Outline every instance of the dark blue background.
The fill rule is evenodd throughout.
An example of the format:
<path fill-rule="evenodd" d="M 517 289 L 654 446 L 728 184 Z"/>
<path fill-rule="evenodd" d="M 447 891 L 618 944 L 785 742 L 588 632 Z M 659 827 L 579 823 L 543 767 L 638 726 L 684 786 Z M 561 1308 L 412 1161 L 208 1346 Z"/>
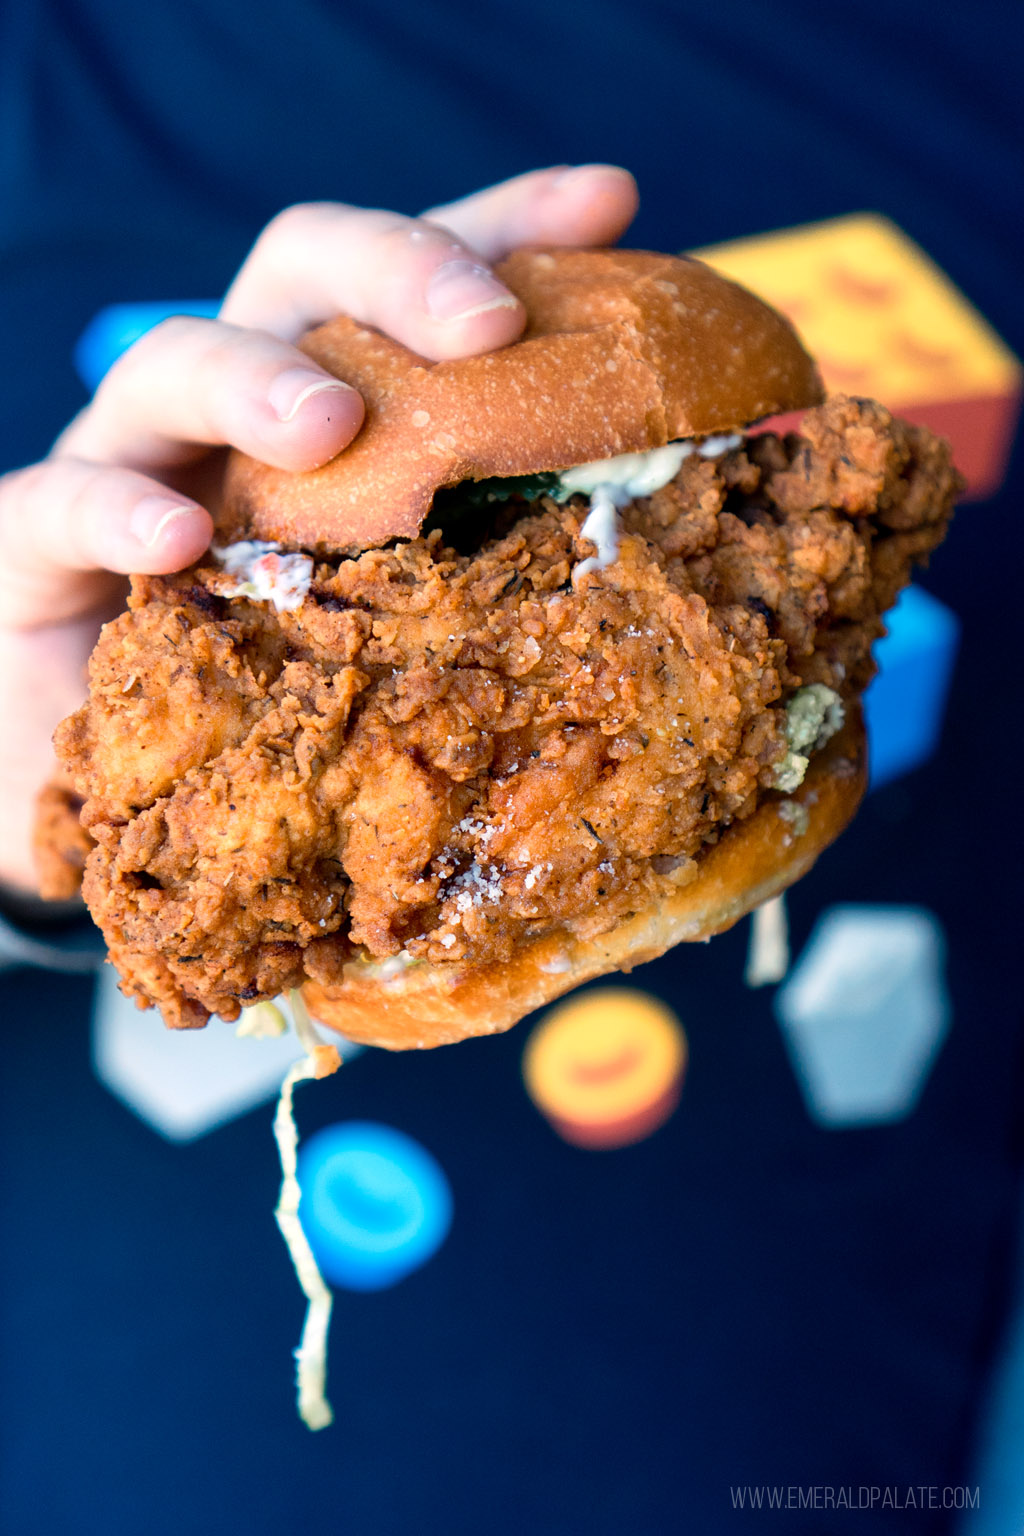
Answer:
<path fill-rule="evenodd" d="M 765 997 L 742 988 L 743 931 L 664 958 L 636 979 L 671 1000 L 686 1024 L 693 1056 L 681 1112 L 647 1144 L 596 1155 L 563 1147 L 538 1117 L 517 1080 L 524 1032 L 419 1056 L 366 1055 L 328 1085 L 299 1091 L 304 1129 L 355 1115 L 400 1125 L 436 1153 L 454 1184 L 456 1225 L 439 1257 L 392 1292 L 338 1299 L 333 1334 L 334 1430 L 311 1438 L 293 1418 L 289 1358 L 301 1321 L 300 1299 L 270 1216 L 278 1177 L 267 1112 L 256 1113 L 185 1149 L 163 1144 L 93 1081 L 88 1063 L 86 984 L 23 973 L 5 983 L 0 1287 L 0 1527 L 6 1536 L 304 1530 L 352 1536 L 550 1532 L 560 1536 L 731 1530 L 731 1484 L 947 1484 L 964 1480 L 975 1414 L 1003 1314 L 1020 1167 L 1022 1081 L 1017 884 L 1019 461 L 999 498 L 962 512 L 925 583 L 963 618 L 964 642 L 939 760 L 871 798 L 854 828 L 790 899 L 797 948 L 822 907 L 839 900 L 924 903 L 946 927 L 956 1024 L 915 1115 L 899 1127 L 826 1133 L 809 1125 Z M 72 343 L 95 311 L 110 302 L 220 293 L 264 221 L 288 201 L 329 197 L 413 210 L 536 164 L 609 158 L 636 171 L 645 201 L 632 242 L 672 249 L 865 208 L 894 217 L 959 283 L 1018 351 L 1022 352 L 1020 31 L 1005 4 L 941 10 L 904 0 L 873 12 L 805 3 L 627 4 L 415 5 L 396 0 L 254 6 L 223 0 L 123 4 L 51 0 L 0 12 L 0 468 L 37 457 L 82 398 L 70 365 Z M 945 1516 L 785 1516 L 785 1529 L 945 1530 Z"/>

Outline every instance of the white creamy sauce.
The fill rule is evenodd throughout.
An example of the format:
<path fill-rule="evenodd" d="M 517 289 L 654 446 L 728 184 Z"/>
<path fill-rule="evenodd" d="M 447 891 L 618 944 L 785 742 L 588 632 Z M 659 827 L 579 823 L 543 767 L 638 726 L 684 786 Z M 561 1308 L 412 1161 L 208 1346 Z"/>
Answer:
<path fill-rule="evenodd" d="M 573 575 L 574 582 L 591 571 L 604 569 L 618 557 L 620 525 L 618 515 L 618 506 L 626 503 L 617 501 L 612 487 L 602 484 L 594 488 L 591 498 L 591 507 L 580 531 L 581 537 L 595 543 L 597 554 L 577 563 Z"/>
<path fill-rule="evenodd" d="M 574 467 L 561 473 L 558 500 L 573 494 L 590 495 L 591 509 L 581 529 L 581 535 L 595 544 L 597 553 L 577 564 L 573 574 L 573 583 L 589 572 L 607 568 L 618 556 L 620 527 L 618 511 L 637 498 L 651 495 L 674 479 L 685 459 L 696 453 L 705 458 L 716 457 L 740 445 L 742 437 L 739 433 L 709 437 L 702 441 L 684 440 L 645 452 L 626 454 Z"/>
<path fill-rule="evenodd" d="M 621 455 L 577 466 L 562 472 L 559 478 L 562 491 L 566 494 L 591 494 L 599 489 L 608 488 L 610 492 L 619 492 L 623 504 L 638 496 L 651 494 L 674 478 L 684 460 L 696 450 L 696 444 L 690 439 L 648 451 Z"/>
<path fill-rule="evenodd" d="M 697 445 L 697 451 L 700 456 L 706 458 L 717 457 L 740 446 L 743 440 L 742 435 L 734 433 L 708 437 Z"/>
<path fill-rule="evenodd" d="M 229 597 L 244 596 L 260 601 L 270 601 L 278 612 L 297 609 L 303 603 L 312 581 L 313 561 L 309 556 L 295 553 L 282 553 L 280 544 L 267 541 L 239 541 L 223 547 L 214 547 L 212 551 L 228 575 L 236 578 L 236 584 L 223 594 Z"/>
<path fill-rule="evenodd" d="M 365 968 L 363 974 L 385 984 L 390 984 L 403 977 L 409 968 L 419 963 L 416 958 L 403 949 L 397 954 L 378 961 L 361 961 Z"/>

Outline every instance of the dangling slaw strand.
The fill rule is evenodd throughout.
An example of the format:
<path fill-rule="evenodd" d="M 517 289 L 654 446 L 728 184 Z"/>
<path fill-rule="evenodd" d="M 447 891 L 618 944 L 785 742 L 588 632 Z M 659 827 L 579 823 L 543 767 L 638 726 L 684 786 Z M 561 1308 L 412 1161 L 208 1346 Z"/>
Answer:
<path fill-rule="evenodd" d="M 752 914 L 749 949 L 744 979 L 748 987 L 754 988 L 779 982 L 785 977 L 789 967 L 788 926 L 784 892 L 762 904 Z"/>
<path fill-rule="evenodd" d="M 308 1304 L 300 1344 L 295 1352 L 298 1413 L 312 1431 L 331 1425 L 334 1413 L 325 1395 L 328 1334 L 333 1298 L 320 1272 L 298 1215 L 301 1192 L 297 1177 L 298 1133 L 293 1110 L 294 1087 L 298 1082 L 328 1076 L 338 1068 L 341 1058 L 336 1048 L 323 1043 L 317 1035 L 300 996 L 293 992 L 290 999 L 296 1031 L 307 1054 L 288 1071 L 282 1085 L 274 1120 L 274 1133 L 283 1174 L 275 1216 Z"/>
<path fill-rule="evenodd" d="M 300 992 L 293 989 L 289 994 L 291 1012 L 297 1036 L 309 1057 L 319 1064 L 315 1076 L 322 1077 L 331 1075 L 341 1064 L 340 1054 L 335 1046 L 325 1044 L 318 1035 Z"/>

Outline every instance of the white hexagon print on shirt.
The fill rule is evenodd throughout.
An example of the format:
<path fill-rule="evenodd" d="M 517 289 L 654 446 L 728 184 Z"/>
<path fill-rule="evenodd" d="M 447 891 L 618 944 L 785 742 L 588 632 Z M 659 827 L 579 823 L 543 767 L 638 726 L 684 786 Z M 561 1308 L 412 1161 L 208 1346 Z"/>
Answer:
<path fill-rule="evenodd" d="M 922 908 L 906 906 L 843 905 L 828 909 L 820 918 L 787 981 L 774 996 L 774 1008 L 810 1116 L 822 1126 L 837 1127 L 894 1122 L 914 1109 L 949 1027 L 951 1012 L 944 976 L 945 941 L 936 916 Z"/>

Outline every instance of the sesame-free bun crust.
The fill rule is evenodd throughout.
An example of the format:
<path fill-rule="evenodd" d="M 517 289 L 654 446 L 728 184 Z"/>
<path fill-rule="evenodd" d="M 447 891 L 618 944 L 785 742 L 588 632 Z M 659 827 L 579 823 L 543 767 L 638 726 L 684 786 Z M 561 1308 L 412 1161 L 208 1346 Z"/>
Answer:
<path fill-rule="evenodd" d="M 810 407 L 823 399 L 819 375 L 788 321 L 745 289 L 696 260 L 638 251 L 553 249 L 516 251 L 497 267 L 498 275 L 525 305 L 529 321 L 522 340 L 495 352 L 433 364 L 379 333 L 343 316 L 309 333 L 300 345 L 309 356 L 360 391 L 366 406 L 366 422 L 352 444 L 322 469 L 299 475 L 277 470 L 236 452 L 229 457 L 220 522 L 221 537 L 256 537 L 322 551 L 357 551 L 418 534 L 438 489 L 465 480 L 557 470 L 618 454 L 655 448 L 675 439 L 728 432 L 768 415 Z"/>
<path fill-rule="evenodd" d="M 347 965 L 343 983 L 330 987 L 307 981 L 302 993 L 312 1016 L 352 1040 L 391 1049 L 426 1048 L 506 1030 L 530 1012 L 588 980 L 613 971 L 625 971 L 657 957 L 680 942 L 702 940 L 719 933 L 802 877 L 853 817 L 866 785 L 866 746 L 859 708 L 847 705 L 848 724 L 813 758 L 803 785 L 789 797 L 769 796 L 751 817 L 730 827 L 701 857 L 697 880 L 595 938 L 584 940 L 563 929 L 530 941 L 507 963 L 475 967 L 462 964 L 414 965 L 387 980 L 373 978 L 371 967 L 357 961 Z M 803 811 L 780 816 L 780 807 L 797 803 Z M 806 826 L 798 831 L 801 814 L 806 813 Z"/>

